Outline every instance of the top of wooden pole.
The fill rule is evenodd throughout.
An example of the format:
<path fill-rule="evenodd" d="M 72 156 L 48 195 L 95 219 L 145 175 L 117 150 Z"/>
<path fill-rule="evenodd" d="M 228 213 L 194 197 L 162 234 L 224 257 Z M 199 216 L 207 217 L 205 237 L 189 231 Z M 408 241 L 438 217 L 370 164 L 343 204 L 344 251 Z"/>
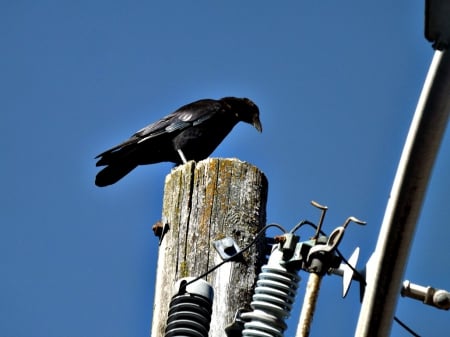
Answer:
<path fill-rule="evenodd" d="M 163 337 L 170 298 L 172 297 L 172 287 L 177 280 L 184 277 L 195 277 L 204 273 L 222 261 L 213 247 L 213 242 L 226 237 L 232 237 L 241 249 L 248 245 L 265 224 L 268 182 L 263 173 L 253 165 L 236 159 L 221 159 L 211 158 L 196 163 L 192 161 L 184 165 L 174 168 L 166 178 L 162 217 L 162 223 L 169 228 L 162 240 L 159 251 L 152 332 L 153 337 Z M 225 336 L 224 328 L 231 323 L 235 313 L 240 308 L 248 308 L 259 269 L 265 258 L 265 243 L 263 239 L 245 253 L 243 259 L 236 262 L 229 262 L 207 276 L 206 280 L 214 287 L 214 298 L 212 318 L 209 337 Z"/>

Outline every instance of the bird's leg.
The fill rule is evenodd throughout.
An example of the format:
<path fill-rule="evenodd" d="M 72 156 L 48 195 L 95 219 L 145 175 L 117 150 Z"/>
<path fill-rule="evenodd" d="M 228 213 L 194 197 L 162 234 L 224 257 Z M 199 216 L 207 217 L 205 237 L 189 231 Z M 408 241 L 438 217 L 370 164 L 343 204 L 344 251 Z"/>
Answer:
<path fill-rule="evenodd" d="M 185 164 L 187 163 L 186 156 L 185 158 L 184 154 L 181 149 L 177 149 L 177 151 L 184 165 Z"/>

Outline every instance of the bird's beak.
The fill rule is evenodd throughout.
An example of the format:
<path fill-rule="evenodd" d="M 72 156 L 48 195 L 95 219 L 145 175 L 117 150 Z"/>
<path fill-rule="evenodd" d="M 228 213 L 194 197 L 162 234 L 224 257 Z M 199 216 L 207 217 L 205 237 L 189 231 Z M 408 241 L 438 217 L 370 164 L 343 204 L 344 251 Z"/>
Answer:
<path fill-rule="evenodd" d="M 259 119 L 259 116 L 254 116 L 252 125 L 260 132 L 262 132 L 262 125 Z"/>

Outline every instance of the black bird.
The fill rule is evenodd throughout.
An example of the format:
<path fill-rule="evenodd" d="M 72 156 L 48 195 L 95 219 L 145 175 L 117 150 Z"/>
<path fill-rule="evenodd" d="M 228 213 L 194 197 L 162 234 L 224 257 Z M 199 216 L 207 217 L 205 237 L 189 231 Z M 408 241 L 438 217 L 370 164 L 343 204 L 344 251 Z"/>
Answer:
<path fill-rule="evenodd" d="M 161 162 L 172 162 L 176 164 L 186 163 L 188 159 L 198 161 L 208 157 L 222 141 L 237 123 L 242 121 L 253 125 L 258 131 L 262 132 L 262 126 L 259 117 L 259 109 L 249 98 L 226 97 L 219 100 L 209 99 L 202 99 L 183 106 L 174 112 L 154 123 L 149 125 L 138 131 L 127 140 L 95 157 L 99 159 L 95 166 L 106 166 L 96 176 L 95 184 L 100 187 L 113 184 L 119 180 L 139 165 L 151 164 Z"/>

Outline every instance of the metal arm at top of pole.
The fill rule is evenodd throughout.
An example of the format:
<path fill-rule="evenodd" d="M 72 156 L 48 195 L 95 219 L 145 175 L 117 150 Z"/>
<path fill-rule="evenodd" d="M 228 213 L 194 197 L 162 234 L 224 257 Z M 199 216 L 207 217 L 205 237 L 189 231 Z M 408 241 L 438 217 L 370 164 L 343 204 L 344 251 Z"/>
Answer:
<path fill-rule="evenodd" d="M 375 250 L 367 264 L 366 275 L 367 285 L 356 329 L 355 336 L 361 337 L 388 336 L 390 332 L 403 275 L 415 229 L 431 173 L 448 120 L 450 112 L 450 55 L 448 51 L 436 51 L 429 69 L 406 140 L 400 160 L 386 209 Z"/>

